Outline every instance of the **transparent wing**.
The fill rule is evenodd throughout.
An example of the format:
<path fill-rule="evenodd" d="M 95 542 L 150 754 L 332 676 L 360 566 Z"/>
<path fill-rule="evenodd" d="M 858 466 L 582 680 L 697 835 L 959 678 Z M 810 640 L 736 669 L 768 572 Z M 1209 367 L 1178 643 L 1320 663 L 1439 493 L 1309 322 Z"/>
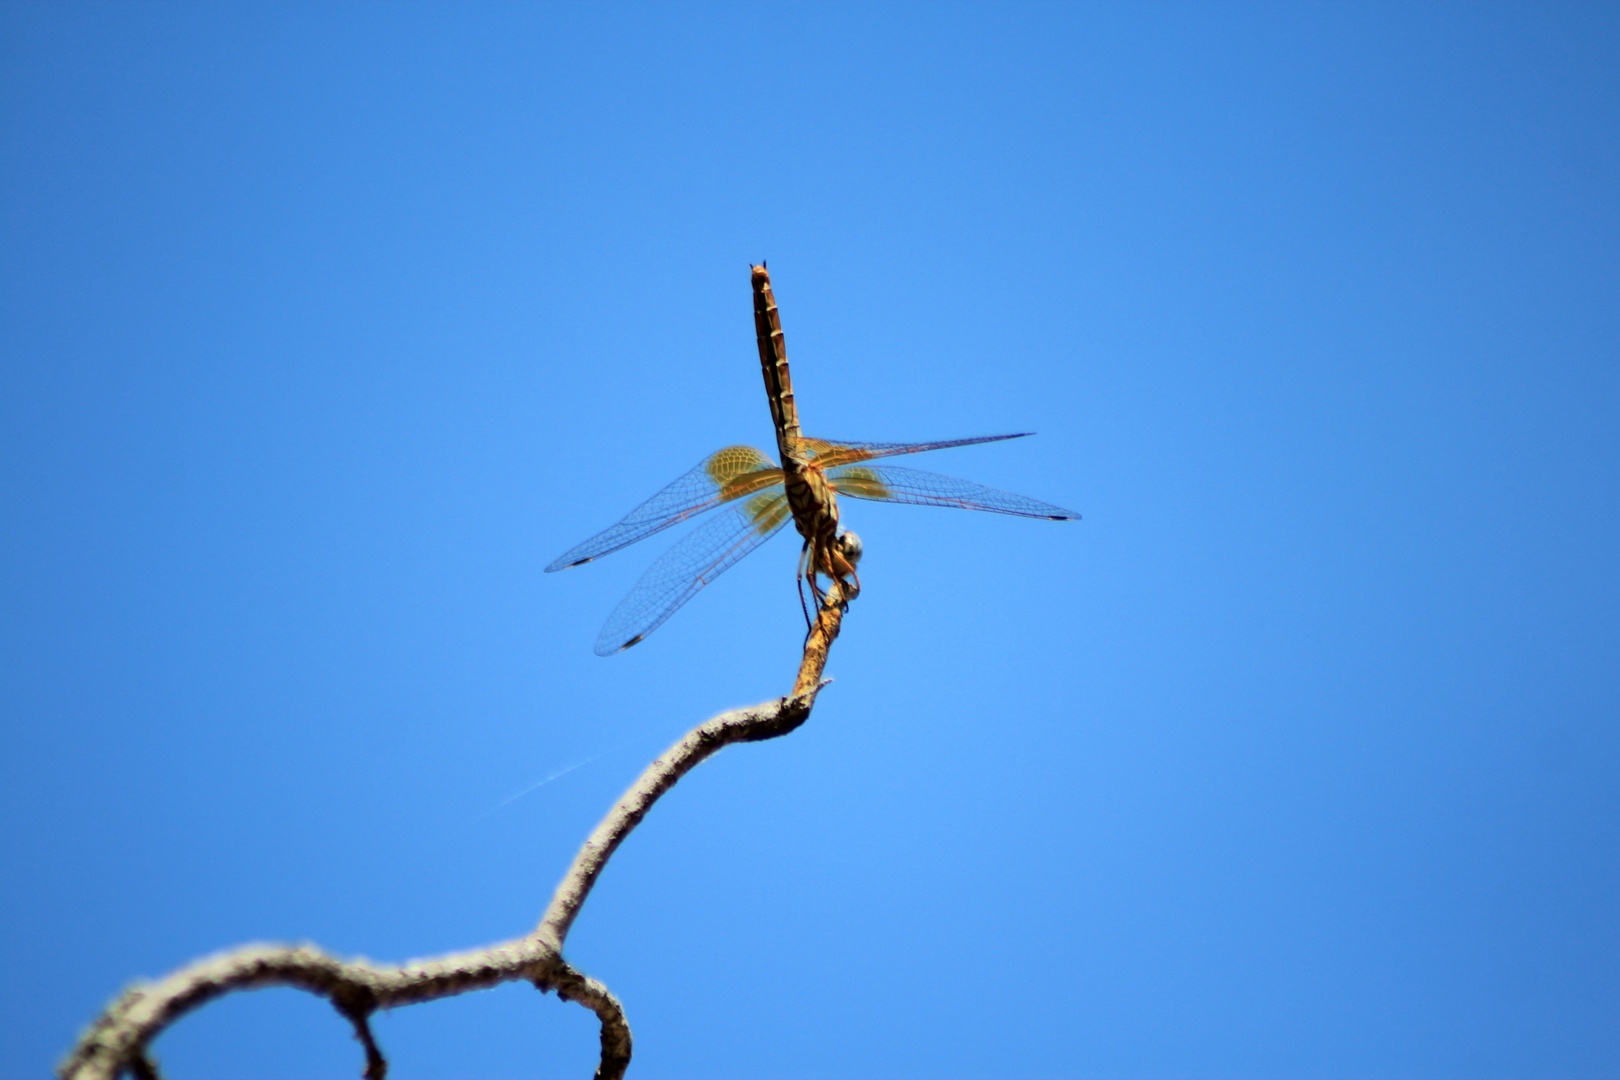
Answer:
<path fill-rule="evenodd" d="M 870 442 L 859 442 L 806 438 L 801 442 L 811 453 L 812 459 L 825 470 L 841 465 L 881 458 L 1026 437 L 1033 433 L 1018 433 L 1003 435 L 967 438 L 910 444 Z"/>
<path fill-rule="evenodd" d="M 844 465 L 827 471 L 827 476 L 836 493 L 857 498 L 910 504 L 953 507 L 1056 520 L 1078 520 L 1081 515 L 1054 505 L 956 478 L 896 466 Z"/>
<path fill-rule="evenodd" d="M 546 572 L 553 572 L 593 560 L 634 543 L 720 504 L 760 492 L 783 479 L 780 471 L 760 450 L 744 446 L 730 446 L 714 453 L 630 512 L 623 520 L 564 553 L 544 568 Z"/>
<path fill-rule="evenodd" d="M 700 525 L 651 565 L 632 590 L 611 613 L 596 642 L 596 655 L 608 656 L 643 640 L 700 590 L 766 540 L 791 518 L 784 491 L 780 487 L 757 494 Z"/>

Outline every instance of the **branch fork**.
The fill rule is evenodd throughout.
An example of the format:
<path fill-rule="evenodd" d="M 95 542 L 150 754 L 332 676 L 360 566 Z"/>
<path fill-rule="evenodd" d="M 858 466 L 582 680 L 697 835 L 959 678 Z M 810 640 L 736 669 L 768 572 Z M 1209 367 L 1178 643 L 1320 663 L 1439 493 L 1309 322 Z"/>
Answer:
<path fill-rule="evenodd" d="M 295 987 L 326 998 L 354 1028 L 365 1055 L 364 1080 L 385 1080 L 388 1065 L 370 1029 L 370 1018 L 377 1010 L 444 998 L 521 979 L 592 1010 L 601 1023 L 601 1051 L 595 1080 L 621 1080 L 631 1060 L 632 1036 L 621 1005 L 605 985 L 574 969 L 561 955 L 567 934 L 607 861 L 663 794 L 696 765 L 731 743 L 760 741 L 788 734 L 808 719 L 819 690 L 831 643 L 837 637 L 847 602 L 839 582 L 831 586 L 810 630 L 792 693 L 773 701 L 724 713 L 700 724 L 651 763 L 612 808 L 582 846 L 535 929 L 523 937 L 465 952 L 393 966 L 336 958 L 314 945 L 252 944 L 204 958 L 153 982 L 129 986 L 88 1026 L 57 1068 L 60 1080 L 113 1080 L 125 1074 L 137 1080 L 158 1080 L 160 1074 L 149 1048 L 160 1033 L 186 1013 L 228 993 L 274 986 Z"/>

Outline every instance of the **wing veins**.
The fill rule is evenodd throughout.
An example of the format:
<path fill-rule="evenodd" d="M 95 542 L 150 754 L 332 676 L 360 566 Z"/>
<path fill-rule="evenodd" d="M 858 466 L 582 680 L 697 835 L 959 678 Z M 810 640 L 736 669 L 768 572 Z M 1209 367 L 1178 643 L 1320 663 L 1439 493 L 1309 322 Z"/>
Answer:
<path fill-rule="evenodd" d="M 1057 520 L 1078 520 L 1081 515 L 1049 503 L 956 478 L 897 466 L 861 465 L 842 466 L 829 472 L 829 481 L 840 495 L 876 501 L 970 509 L 1027 517 Z"/>
<path fill-rule="evenodd" d="M 653 563 L 610 614 L 599 635 L 594 649 L 598 655 L 611 655 L 643 640 L 707 585 L 780 530 L 789 519 L 783 495 L 771 495 L 745 508 L 735 506 L 699 526 Z"/>
<path fill-rule="evenodd" d="M 764 491 L 782 480 L 780 470 L 773 467 L 755 469 L 728 476 L 722 484 L 717 478 L 715 464 L 725 454 L 746 450 L 768 467 L 769 462 L 759 451 L 740 447 L 731 447 L 710 455 L 632 510 L 623 520 L 570 549 L 545 567 L 545 572 L 554 572 L 591 561 L 612 553 L 727 502 Z"/>

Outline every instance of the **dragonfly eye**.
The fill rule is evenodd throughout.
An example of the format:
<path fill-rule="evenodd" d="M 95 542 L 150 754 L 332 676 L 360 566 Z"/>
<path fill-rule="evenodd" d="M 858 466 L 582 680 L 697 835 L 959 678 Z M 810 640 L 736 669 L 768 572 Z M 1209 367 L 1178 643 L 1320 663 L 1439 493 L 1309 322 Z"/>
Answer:
<path fill-rule="evenodd" d="M 863 553 L 862 543 L 858 535 L 849 529 L 838 536 L 839 551 L 852 567 L 857 564 Z"/>

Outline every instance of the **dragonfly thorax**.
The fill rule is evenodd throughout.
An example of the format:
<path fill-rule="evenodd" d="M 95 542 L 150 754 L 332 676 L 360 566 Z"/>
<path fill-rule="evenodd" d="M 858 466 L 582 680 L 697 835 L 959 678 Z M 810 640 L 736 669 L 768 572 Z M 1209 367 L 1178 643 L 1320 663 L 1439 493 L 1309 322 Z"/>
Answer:
<path fill-rule="evenodd" d="M 802 537 L 814 546 L 825 548 L 833 546 L 837 538 L 838 516 L 837 498 L 832 487 L 820 469 L 813 467 L 789 472 L 785 478 L 785 488 L 789 507 L 793 515 L 796 529 Z"/>

